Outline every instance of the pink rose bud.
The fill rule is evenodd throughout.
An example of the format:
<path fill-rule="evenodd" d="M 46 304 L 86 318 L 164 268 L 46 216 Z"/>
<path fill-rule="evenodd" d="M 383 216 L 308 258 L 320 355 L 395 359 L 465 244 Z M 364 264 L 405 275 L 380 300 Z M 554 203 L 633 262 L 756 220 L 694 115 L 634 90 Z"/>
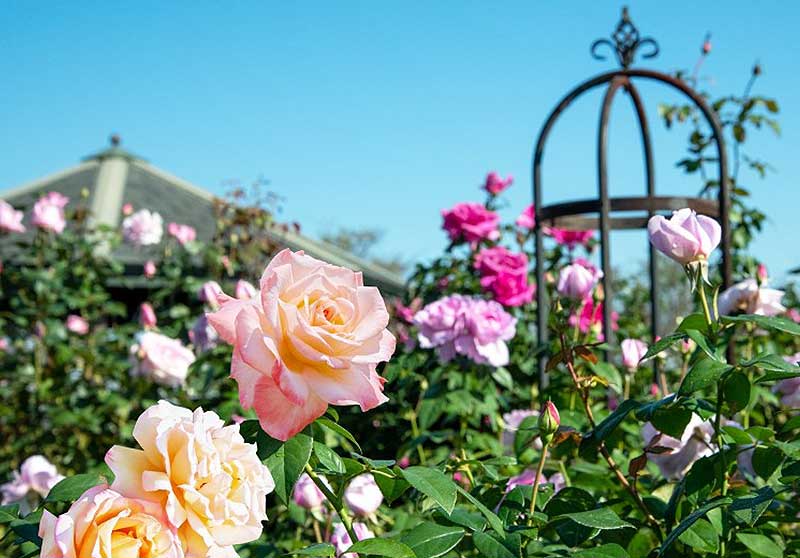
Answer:
<path fill-rule="evenodd" d="M 299 506 L 308 510 L 317 510 L 321 508 L 325 500 L 325 497 L 320 489 L 316 485 L 307 473 L 303 473 L 296 483 L 293 492 L 293 501 Z M 328 486 L 327 480 L 321 477 L 326 486 Z"/>
<path fill-rule="evenodd" d="M 794 308 L 790 308 L 787 313 L 787 317 L 792 320 L 796 323 L 800 323 L 800 311 Z"/>
<path fill-rule="evenodd" d="M 64 209 L 70 199 L 58 192 L 50 192 L 39 199 L 34 206 L 32 212 L 32 223 L 37 227 L 43 230 L 54 232 L 58 234 L 62 233 L 66 225 L 66 221 Z"/>
<path fill-rule="evenodd" d="M 535 212 L 534 205 L 531 204 L 525 208 L 515 221 L 515 223 L 518 227 L 529 230 L 534 228 L 535 224 Z"/>
<path fill-rule="evenodd" d="M 219 284 L 215 281 L 207 281 L 202 286 L 198 294 L 199 299 L 213 308 L 217 308 L 219 304 L 218 301 L 219 296 L 223 294 L 223 292 Z"/>
<path fill-rule="evenodd" d="M 221 255 L 220 261 L 221 265 L 225 268 L 227 272 L 231 273 L 231 263 L 230 259 L 227 255 L 223 255 L 222 257 Z"/>
<path fill-rule="evenodd" d="M 538 425 L 541 439 L 544 444 L 549 444 L 560 425 L 560 416 L 558 410 L 551 400 L 548 400 L 543 407 L 538 420 Z"/>
<path fill-rule="evenodd" d="M 133 205 L 130 203 L 125 203 L 122 207 L 122 214 L 126 216 L 127 216 L 131 215 L 134 211 Z"/>
<path fill-rule="evenodd" d="M 256 288 L 252 284 L 247 281 L 243 280 L 238 280 L 235 286 L 235 297 L 242 300 L 255 298 L 257 292 Z"/>
<path fill-rule="evenodd" d="M 660 215 L 653 216 L 648 223 L 648 233 L 651 244 L 658 250 L 672 259 L 684 265 L 696 262 L 705 262 L 721 240 L 721 228 L 718 222 L 711 218 L 703 215 L 697 215 L 695 211 L 687 208 L 673 212 L 672 218 L 668 219 Z"/>
<path fill-rule="evenodd" d="M 155 275 L 157 270 L 155 264 L 151 259 L 145 262 L 143 270 L 146 278 L 151 278 Z"/>
<path fill-rule="evenodd" d="M 89 329 L 89 323 L 83 318 L 77 315 L 72 314 L 67 316 L 66 321 L 66 328 L 70 331 L 78 335 L 84 335 L 88 333 Z"/>
<path fill-rule="evenodd" d="M 154 309 L 150 303 L 145 302 L 141 304 L 140 309 L 140 321 L 141 325 L 145 328 L 154 328 L 157 324 L 157 318 Z"/>
<path fill-rule="evenodd" d="M 760 285 L 766 284 L 768 280 L 768 271 L 766 266 L 763 263 L 758 265 L 757 270 L 757 277 Z"/>
<path fill-rule="evenodd" d="M 592 270 L 579 263 L 573 263 L 561 269 L 558 281 L 557 290 L 561 296 L 575 300 L 583 300 L 589 298 L 598 281 L 603 275 L 602 271 L 596 269 Z"/>
<path fill-rule="evenodd" d="M 181 245 L 185 245 L 190 242 L 194 241 L 196 238 L 196 230 L 192 227 L 188 225 L 172 222 L 168 224 L 168 233 L 176 239 Z"/>
<path fill-rule="evenodd" d="M 17 211 L 8 203 L 0 199 L 0 232 L 25 232 L 25 228 L 22 222 L 24 215 L 22 211 Z"/>
<path fill-rule="evenodd" d="M 633 372 L 638 368 L 640 360 L 642 359 L 648 348 L 646 344 L 640 340 L 630 339 L 626 339 L 621 342 L 622 360 L 623 364 L 628 370 Z"/>
<path fill-rule="evenodd" d="M 410 466 L 410 459 L 408 456 L 404 456 L 398 461 L 397 465 L 402 469 L 404 469 Z"/>
<path fill-rule="evenodd" d="M 708 54 L 711 52 L 712 46 L 710 40 L 705 40 L 702 46 L 702 50 L 703 54 Z"/>
<path fill-rule="evenodd" d="M 352 479 L 344 493 L 344 500 L 348 506 L 356 515 L 365 516 L 373 514 L 379 507 L 383 500 L 383 495 L 371 474 L 365 473 Z"/>
<path fill-rule="evenodd" d="M 656 383 L 652 383 L 650 387 L 650 392 L 651 396 L 656 396 L 658 395 L 660 390 L 659 389 L 658 385 Z"/>
<path fill-rule="evenodd" d="M 458 483 L 462 485 L 464 488 L 469 489 L 470 483 L 468 476 L 460 471 L 456 471 L 453 475 L 453 480 Z"/>
<path fill-rule="evenodd" d="M 487 176 L 485 181 L 484 188 L 487 192 L 493 195 L 498 195 L 509 187 L 510 187 L 513 182 L 513 178 L 510 174 L 506 179 L 502 179 L 496 172 L 490 172 Z"/>

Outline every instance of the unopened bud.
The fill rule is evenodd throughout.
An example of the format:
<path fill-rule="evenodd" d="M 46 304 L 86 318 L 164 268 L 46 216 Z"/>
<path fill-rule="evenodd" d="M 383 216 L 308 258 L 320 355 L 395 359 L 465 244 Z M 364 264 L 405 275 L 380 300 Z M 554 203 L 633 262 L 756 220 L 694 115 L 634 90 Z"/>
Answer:
<path fill-rule="evenodd" d="M 552 401 L 548 400 L 545 404 L 539 416 L 538 423 L 540 437 L 543 444 L 549 444 L 560 425 L 560 416 L 558 410 Z"/>

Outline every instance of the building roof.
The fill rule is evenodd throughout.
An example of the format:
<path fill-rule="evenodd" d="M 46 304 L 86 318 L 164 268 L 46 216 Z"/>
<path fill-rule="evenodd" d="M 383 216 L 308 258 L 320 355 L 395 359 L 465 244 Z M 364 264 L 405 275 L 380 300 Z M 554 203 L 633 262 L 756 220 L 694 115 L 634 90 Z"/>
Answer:
<path fill-rule="evenodd" d="M 189 224 L 196 229 L 198 241 L 210 241 L 214 235 L 216 223 L 213 207 L 215 196 L 206 190 L 150 164 L 146 160 L 123 149 L 117 136 L 112 136 L 109 148 L 89 156 L 75 166 L 1 193 L 0 197 L 19 209 L 29 209 L 42 194 L 51 191 L 61 192 L 72 200 L 79 200 L 84 189 L 88 191 L 88 204 L 95 222 L 116 228 L 120 225 L 123 205 L 129 203 L 135 208 L 146 208 L 160 213 L 165 223 L 172 222 Z M 275 244 L 302 251 L 333 264 L 362 271 L 366 284 L 378 286 L 385 295 L 401 296 L 406 288 L 402 277 L 384 267 L 357 257 L 330 243 L 312 239 L 277 224 L 266 232 Z M 156 254 L 157 248 L 136 248 L 123 244 L 113 255 L 126 265 L 139 265 Z"/>

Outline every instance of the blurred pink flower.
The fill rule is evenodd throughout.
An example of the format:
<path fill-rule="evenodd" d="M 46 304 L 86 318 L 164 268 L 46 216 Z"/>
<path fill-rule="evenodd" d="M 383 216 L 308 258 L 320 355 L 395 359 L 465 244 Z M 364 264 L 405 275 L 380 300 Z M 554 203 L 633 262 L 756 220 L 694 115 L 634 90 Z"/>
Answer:
<path fill-rule="evenodd" d="M 559 275 L 557 290 L 560 295 L 575 300 L 584 300 L 590 298 L 593 291 L 598 282 L 603 276 L 602 271 L 596 269 L 592 270 L 579 263 L 573 263 L 561 269 Z"/>
<path fill-rule="evenodd" d="M 510 187 L 513 182 L 513 178 L 510 174 L 506 179 L 502 179 L 496 172 L 492 171 L 487 176 L 485 181 L 484 188 L 487 192 L 493 195 L 498 195 L 509 187 Z"/>
<path fill-rule="evenodd" d="M 358 516 L 368 516 L 373 514 L 380 506 L 383 500 L 383 495 L 371 473 L 364 473 L 352 479 L 345 490 L 343 498 L 349 509 Z"/>
<path fill-rule="evenodd" d="M 140 324 L 146 329 L 150 328 L 154 328 L 157 324 L 157 318 L 154 310 L 151 304 L 147 302 L 140 304 Z"/>
<path fill-rule="evenodd" d="M 769 279 L 767 267 L 763 263 L 759 263 L 757 267 L 757 278 L 760 285 L 765 285 Z"/>
<path fill-rule="evenodd" d="M 792 308 L 787 311 L 787 317 L 797 323 L 800 323 L 800 310 L 799 312 L 796 308 Z"/>
<path fill-rule="evenodd" d="M 422 301 L 418 296 L 412 300 L 408 306 L 406 306 L 399 300 L 396 301 L 394 311 L 396 317 L 407 324 L 412 324 L 415 313 L 421 308 Z"/>
<path fill-rule="evenodd" d="M 122 206 L 121 210 L 122 214 L 126 216 L 130 216 L 134 211 L 134 206 L 130 203 L 126 203 Z"/>
<path fill-rule="evenodd" d="M 56 466 L 51 463 L 42 455 L 33 455 L 24 460 L 19 470 L 12 473 L 12 480 L 0 486 L 0 504 L 5 505 L 19 502 L 21 511 L 24 516 L 31 511 L 37 499 L 46 497 L 53 486 L 66 477 L 58 473 Z M 36 495 L 32 499 L 31 495 Z"/>
<path fill-rule="evenodd" d="M 533 203 L 525 208 L 515 221 L 515 224 L 520 227 L 526 229 L 533 229 L 535 225 L 535 209 Z"/>
<path fill-rule="evenodd" d="M 337 558 L 358 558 L 357 553 L 349 553 L 345 552 L 354 544 L 342 523 L 335 523 L 329 542 L 334 546 Z M 358 537 L 359 541 L 374 538 L 374 533 L 370 531 L 366 524 L 359 522 L 354 522 L 352 526 L 356 536 Z"/>
<path fill-rule="evenodd" d="M 571 327 L 578 326 L 580 331 L 584 334 L 594 329 L 599 341 L 603 340 L 602 330 L 603 316 L 603 303 L 599 302 L 595 303 L 592 299 L 586 299 L 582 307 L 580 317 L 573 314 L 569 316 L 569 323 Z M 612 322 L 611 327 L 613 331 L 618 330 L 618 314 L 615 310 L 611 316 Z"/>
<path fill-rule="evenodd" d="M 188 225 L 172 222 L 168 224 L 168 233 L 172 236 L 182 245 L 192 242 L 196 239 L 196 230 L 192 227 Z"/>
<path fill-rule="evenodd" d="M 533 486 L 536 479 L 536 472 L 532 469 L 526 469 L 518 475 L 512 477 L 508 480 L 505 491 L 506 493 L 510 492 L 515 488 L 519 486 Z M 548 483 L 546 476 L 542 475 L 538 480 L 538 484 L 541 486 Z"/>
<path fill-rule="evenodd" d="M 671 453 L 648 454 L 648 459 L 657 465 L 663 476 L 669 480 L 678 480 L 682 478 L 694 462 L 701 458 L 714 454 L 716 450 L 713 444 L 714 427 L 710 420 L 703 420 L 698 414 L 693 414 L 682 435 L 679 439 L 663 434 L 656 445 L 671 449 Z M 649 445 L 659 433 L 652 424 L 648 422 L 642 427 L 642 434 L 645 445 Z"/>
<path fill-rule="evenodd" d="M 157 270 L 155 263 L 151 260 L 147 260 L 144 265 L 143 271 L 146 278 L 151 278 L 155 275 Z"/>
<path fill-rule="evenodd" d="M 780 403 L 786 407 L 795 409 L 800 408 L 800 377 L 796 377 L 783 380 L 777 383 L 773 388 L 773 392 L 781 395 Z M 788 357 L 783 358 L 790 364 L 798 365 L 800 362 L 800 352 Z"/>
<path fill-rule="evenodd" d="M 410 465 L 410 459 L 407 455 L 400 458 L 397 463 L 398 467 L 402 469 L 408 468 Z"/>
<path fill-rule="evenodd" d="M 773 316 L 784 313 L 786 309 L 781 303 L 785 291 L 761 287 L 756 279 L 749 278 L 735 284 L 721 293 L 718 299 L 718 308 L 721 315 L 729 315 L 736 312 L 769 316 Z"/>
<path fill-rule="evenodd" d="M 631 371 L 635 371 L 639 367 L 639 362 L 647 351 L 648 347 L 645 343 L 637 339 L 626 339 L 621 342 L 622 363 L 624 367 Z"/>
<path fill-rule="evenodd" d="M 249 281 L 239 279 L 235 286 L 234 296 L 238 299 L 251 299 L 257 296 L 257 290 Z"/>
<path fill-rule="evenodd" d="M 219 305 L 220 296 L 224 297 L 222 287 L 215 281 L 205 281 L 198 292 L 198 298 L 207 304 L 212 308 L 216 309 Z"/>
<path fill-rule="evenodd" d="M 122 222 L 122 233 L 125 241 L 135 246 L 147 246 L 157 244 L 161 242 L 163 234 L 163 221 L 160 214 L 146 209 L 142 209 L 137 212 L 129 215 Z"/>
<path fill-rule="evenodd" d="M 62 233 L 66 225 L 64 209 L 70 199 L 58 192 L 50 192 L 39 199 L 35 204 L 32 211 L 32 223 L 41 229 L 51 231 L 59 234 Z"/>
<path fill-rule="evenodd" d="M 133 360 L 130 372 L 131 376 L 139 376 L 147 378 L 157 384 L 173 387 L 177 387 L 185 382 L 190 366 L 195 360 L 194 353 L 183 345 L 179 340 L 170 338 L 153 331 L 145 331 L 138 334 L 136 343 L 130 349 Z"/>
<path fill-rule="evenodd" d="M 325 497 L 322 492 L 307 473 L 303 473 L 297 481 L 293 490 L 293 501 L 299 506 L 308 510 L 317 510 L 321 509 L 325 501 Z M 324 484 L 329 488 L 331 488 L 324 476 L 320 476 Z"/>
<path fill-rule="evenodd" d="M 78 315 L 71 314 L 67 316 L 66 321 L 66 328 L 70 331 L 78 335 L 84 335 L 88 333 L 89 329 L 89 324 L 87 320 Z"/>
<path fill-rule="evenodd" d="M 486 239 L 491 240 L 496 240 L 500 237 L 499 228 L 499 217 L 496 213 L 485 208 L 481 203 L 458 203 L 451 210 L 442 210 L 443 222 L 443 227 L 452 241 L 467 241 L 474 248 L 480 240 Z"/>
<path fill-rule="evenodd" d="M 0 199 L 0 232 L 24 232 L 25 228 L 22 222 L 24 215 L 22 211 L 17 211 L 8 203 Z"/>
<path fill-rule="evenodd" d="M 686 208 L 673 212 L 672 218 L 668 219 L 660 215 L 653 216 L 648 223 L 648 232 L 650 241 L 655 248 L 672 259 L 684 265 L 696 261 L 706 261 L 711 253 L 719 244 L 721 237 L 721 229 L 719 223 L 712 218 L 702 215 L 697 215 L 694 210 Z"/>
<path fill-rule="evenodd" d="M 583 245 L 585 246 L 594 235 L 594 231 L 577 230 L 573 230 L 550 227 L 544 227 L 543 232 L 554 239 L 559 244 L 565 246 L 570 250 L 574 249 L 577 245 Z"/>
<path fill-rule="evenodd" d="M 528 271 L 528 260 L 525 254 L 512 252 L 504 247 L 500 246 L 483 248 L 475 257 L 475 268 L 481 275 L 481 286 L 492 293 L 494 299 L 506 306 L 514 307 L 521 306 L 530 302 L 535 292 L 535 287 L 529 284 L 527 279 Z"/>
<path fill-rule="evenodd" d="M 188 336 L 194 347 L 197 352 L 202 353 L 207 351 L 217 346 L 219 338 L 218 334 L 214 328 L 209 322 L 205 313 L 198 315 L 189 332 Z"/>

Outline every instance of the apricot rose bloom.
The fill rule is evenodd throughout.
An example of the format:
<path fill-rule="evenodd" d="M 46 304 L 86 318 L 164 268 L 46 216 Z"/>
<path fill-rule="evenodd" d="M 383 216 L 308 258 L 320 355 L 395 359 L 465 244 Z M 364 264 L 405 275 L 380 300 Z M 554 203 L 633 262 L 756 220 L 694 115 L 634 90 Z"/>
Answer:
<path fill-rule="evenodd" d="M 383 393 L 384 380 L 376 372 L 377 364 L 390 358 L 395 348 L 395 339 L 387 329 L 389 314 L 377 288 L 364 286 L 361 273 L 326 263 L 304 254 L 285 249 L 272 259 L 260 279 L 260 295 L 252 299 L 219 298 L 221 310 L 208 315 L 209 321 L 223 339 L 234 346 L 230 375 L 238 382 L 240 401 L 245 409 L 254 408 L 262 427 L 271 437 L 286 441 L 324 413 L 329 405 L 359 405 L 364 412 L 389 400 Z"/>
<path fill-rule="evenodd" d="M 39 534 L 42 539 L 41 558 L 180 558 L 184 556 L 176 532 L 167 522 L 164 512 L 158 504 L 126 497 L 104 485 L 89 488 L 64 514 L 57 517 L 45 509 L 39 527 Z"/>
<path fill-rule="evenodd" d="M 106 456 L 106 462 L 116 476 L 111 488 L 125 495 L 157 503 L 164 508 L 169 524 L 176 529 L 187 558 L 238 556 L 231 546 L 256 540 L 262 532 L 261 522 L 267 520 L 265 496 L 275 488 L 271 474 L 258 458 L 255 444 L 244 443 L 237 424 L 226 426 L 216 413 L 199 408 L 193 411 L 161 401 L 146 410 L 137 420 L 133 433 L 142 450 L 114 445 Z"/>

